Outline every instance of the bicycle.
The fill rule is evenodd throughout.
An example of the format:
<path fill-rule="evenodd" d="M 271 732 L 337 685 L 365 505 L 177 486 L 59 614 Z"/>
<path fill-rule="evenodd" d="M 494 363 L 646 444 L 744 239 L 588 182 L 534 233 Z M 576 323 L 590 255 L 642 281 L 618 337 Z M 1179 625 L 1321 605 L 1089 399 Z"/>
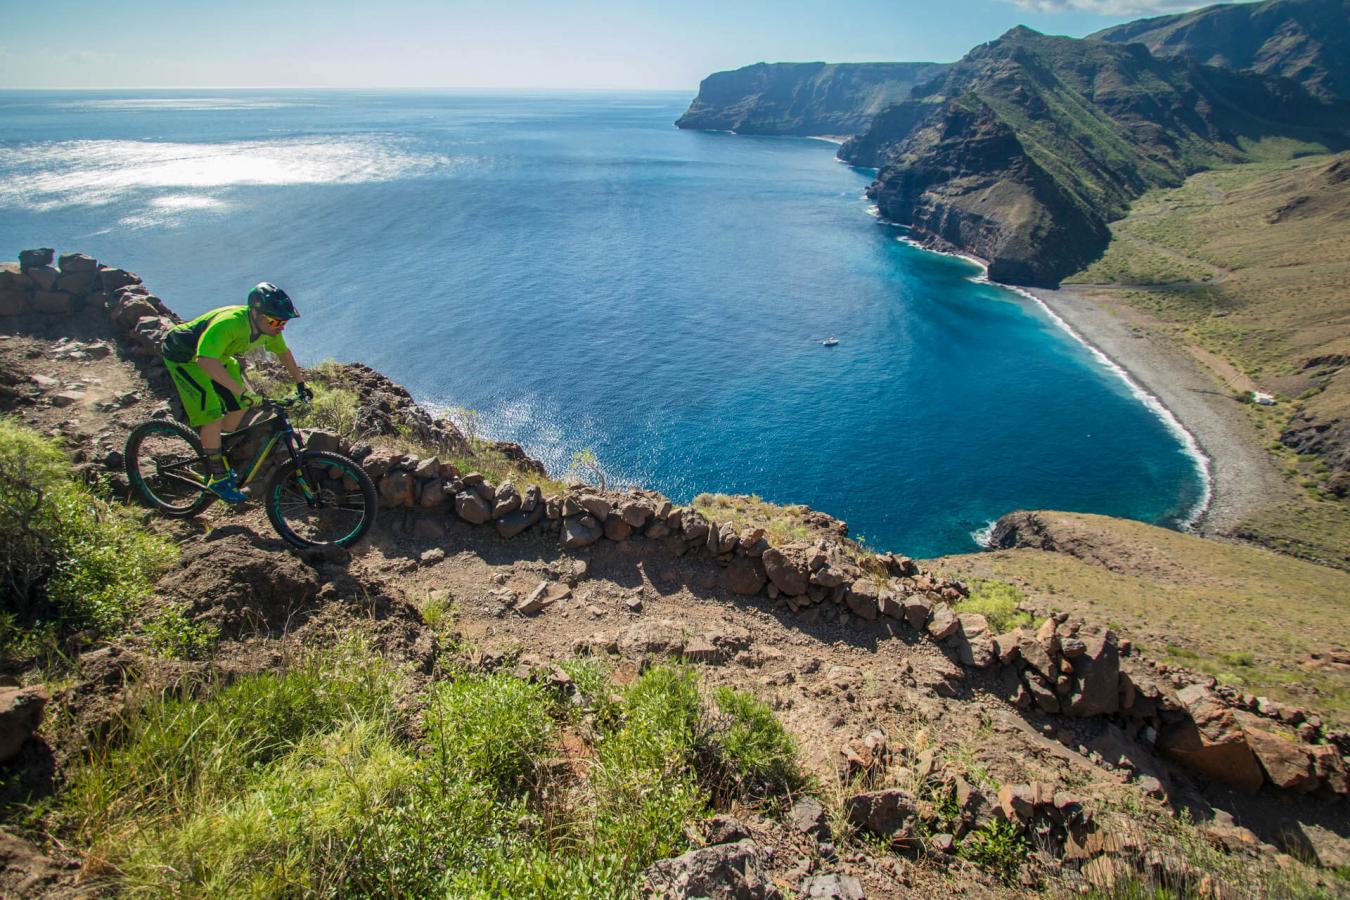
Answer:
<path fill-rule="evenodd" d="M 375 485 L 357 462 L 335 452 L 304 449 L 304 441 L 292 426 L 287 411 L 300 400 L 263 400 L 260 408 L 274 414 L 224 436 L 222 448 L 226 455 L 266 425 L 266 438 L 242 471 L 241 488 L 245 492 L 279 444 L 284 444 L 288 457 L 273 473 L 262 494 L 266 514 L 273 527 L 284 540 L 300 549 L 333 546 L 349 547 L 361 539 L 374 523 L 378 506 Z M 197 432 L 175 419 L 152 419 L 135 426 L 128 437 L 124 454 L 126 475 L 138 499 L 167 517 L 188 518 L 198 514 L 218 498 L 206 489 L 209 467 Z"/>

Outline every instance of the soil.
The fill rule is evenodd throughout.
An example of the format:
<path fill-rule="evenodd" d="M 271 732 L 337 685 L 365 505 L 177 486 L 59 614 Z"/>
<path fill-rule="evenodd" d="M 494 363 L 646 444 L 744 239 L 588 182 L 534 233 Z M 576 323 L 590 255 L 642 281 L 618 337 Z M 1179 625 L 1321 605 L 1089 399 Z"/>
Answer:
<path fill-rule="evenodd" d="M 376 648 L 405 662 L 414 687 L 434 671 L 438 653 L 464 654 L 471 666 L 529 668 L 588 652 L 605 657 L 622 677 L 632 677 L 648 660 L 677 655 L 684 642 L 702 636 L 717 650 L 697 665 L 706 686 L 734 685 L 768 701 L 798 742 L 805 764 L 818 780 L 827 809 L 839 807 L 847 791 L 840 749 L 879 729 L 899 760 L 934 747 L 954 770 L 985 773 L 993 783 L 1054 782 L 1107 809 L 1129 800 L 1136 829 L 1146 833 L 1148 816 L 1170 817 L 1167 807 L 1143 796 L 1125 768 L 1107 761 L 1133 755 L 1140 772 L 1157 774 L 1174 801 L 1217 828 L 1239 823 L 1256 831 L 1272 859 L 1282 830 L 1294 829 L 1330 859 L 1343 850 L 1346 823 L 1317 801 L 1298 802 L 1264 795 L 1240 802 L 1227 791 L 1201 786 L 1147 756 L 1108 724 L 1022 712 L 1001 700 L 996 673 L 969 673 L 937 645 L 894 621 L 864 622 L 826 603 L 798 616 L 762 597 L 743 598 L 723 590 L 717 562 L 700 557 L 669 557 L 640 537 L 565 554 L 554 537 L 536 528 L 510 540 L 454 520 L 431 523 L 410 514 L 384 514 L 373 534 L 346 559 L 305 560 L 279 541 L 256 503 L 233 510 L 216 503 L 195 520 L 174 523 L 146 516 L 181 542 L 181 563 L 161 581 L 152 604 L 186 604 L 193 618 L 219 627 L 222 639 L 210 663 L 161 660 L 136 638 L 82 647 L 70 682 L 54 691 L 46 730 L 6 772 L 7 799 L 48 795 L 88 741 L 114 727 L 129 690 L 184 690 L 206 678 L 233 678 L 279 665 L 289 647 L 320 645 L 353 628 L 367 633 Z M 105 320 L 94 318 L 7 320 L 0 341 L 0 374 L 9 373 L 11 392 L 0 408 L 45 433 L 65 436 L 75 462 L 101 464 L 136 423 L 169 406 L 168 384 L 114 342 Z M 1021 890 L 956 857 L 891 855 L 869 844 L 839 839 L 837 857 L 763 811 L 736 809 L 758 842 L 770 850 L 769 873 L 782 887 L 794 890 L 806 874 L 836 872 L 856 876 L 870 897 L 1007 895 Z M 1 893 L 58 894 L 71 888 L 77 848 L 54 848 L 49 856 L 0 830 Z M 527 595 L 542 583 L 556 584 L 563 598 L 532 617 L 512 611 L 508 594 Z M 1051 890 L 1072 890 L 1081 880 L 1049 861 L 1026 869 Z M 104 358 L 72 358 L 61 340 L 106 342 L 115 349 Z M 418 611 L 433 595 L 450 603 L 451 620 L 432 629 Z M 78 383 L 85 395 L 62 407 L 52 399 Z M 53 379 L 39 387 L 32 374 Z"/>

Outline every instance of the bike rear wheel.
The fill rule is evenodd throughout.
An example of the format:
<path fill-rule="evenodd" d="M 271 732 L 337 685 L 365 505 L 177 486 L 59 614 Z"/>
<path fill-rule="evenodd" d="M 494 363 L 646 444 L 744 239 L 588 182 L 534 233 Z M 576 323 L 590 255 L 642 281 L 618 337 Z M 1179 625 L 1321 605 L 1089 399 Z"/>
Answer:
<path fill-rule="evenodd" d="M 281 466 L 273 476 L 265 490 L 265 506 L 268 517 L 276 531 L 289 543 L 301 549 L 334 545 L 348 547 L 360 540 L 374 523 L 378 504 L 375 485 L 356 462 L 337 453 L 307 450 Z"/>
<path fill-rule="evenodd" d="M 128 437 L 124 453 L 125 470 L 133 491 L 142 502 L 169 517 L 184 518 L 198 514 L 215 500 L 214 495 L 205 490 L 208 470 L 207 462 L 199 437 L 190 427 L 171 419 L 146 421 L 135 427 Z"/>

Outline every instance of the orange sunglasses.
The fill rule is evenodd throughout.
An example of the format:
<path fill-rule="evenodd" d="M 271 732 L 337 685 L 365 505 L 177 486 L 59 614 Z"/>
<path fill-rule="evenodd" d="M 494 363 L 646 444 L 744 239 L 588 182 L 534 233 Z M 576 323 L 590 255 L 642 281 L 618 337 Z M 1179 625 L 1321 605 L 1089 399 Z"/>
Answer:
<path fill-rule="evenodd" d="M 288 321 L 288 319 L 280 318 L 264 315 L 264 321 L 272 327 L 279 328 L 284 328 Z"/>

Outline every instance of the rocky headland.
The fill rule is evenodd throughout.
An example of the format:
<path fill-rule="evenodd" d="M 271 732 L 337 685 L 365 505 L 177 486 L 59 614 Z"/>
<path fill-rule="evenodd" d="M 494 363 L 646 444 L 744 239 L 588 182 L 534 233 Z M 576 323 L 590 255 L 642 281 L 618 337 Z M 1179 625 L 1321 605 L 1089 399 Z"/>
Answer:
<path fill-rule="evenodd" d="M 675 123 L 679 128 L 726 131 L 748 134 L 845 137 L 865 130 L 877 114 L 908 96 L 911 87 L 940 73 L 945 65 L 919 62 L 838 64 L 814 63 L 759 63 L 729 72 L 718 72 L 704 79 L 688 111 Z"/>
<path fill-rule="evenodd" d="M 813 807 L 708 831 L 702 848 L 656 864 L 644 876 L 650 896 L 775 896 L 776 888 L 836 890 L 831 896 L 934 894 L 956 878 L 963 890 L 1002 891 L 1000 877 L 1102 889 L 1140 879 L 1226 897 L 1240 890 L 1211 869 L 1148 839 L 1140 818 L 1129 825 L 1067 782 L 1109 784 L 1148 804 L 1181 805 L 1207 820 L 1215 844 L 1257 860 L 1265 841 L 1285 841 L 1333 866 L 1344 860 L 1349 734 L 1310 709 L 1243 693 L 1207 675 L 1150 659 L 1103 621 L 1029 604 L 1012 623 L 968 605 L 977 592 L 906 556 L 869 551 L 847 539 L 847 525 L 820 512 L 802 511 L 805 537 L 772 537 L 762 522 L 718 519 L 645 490 L 606 491 L 585 483 L 557 483 L 520 452 L 498 446 L 490 458 L 511 463 L 492 478 L 456 462 L 468 438 L 425 413 L 399 386 L 364 366 L 327 366 L 310 373 L 315 383 L 355 394 L 360 432 L 308 431 L 309 444 L 353 454 L 378 485 L 382 519 L 369 544 L 342 558 L 287 554 L 259 515 L 232 516 L 178 531 L 183 559 L 160 583 L 154 600 L 221 635 L 211 665 L 261 672 L 279 664 L 281 641 L 314 642 L 333 627 L 359 627 L 426 678 L 449 659 L 485 672 L 504 667 L 557 686 L 570 683 L 557 664 L 580 654 L 635 668 L 653 659 L 681 659 L 717 681 L 771 691 L 821 777 L 841 784 L 836 823 Z M 66 438 L 74 463 L 120 492 L 118 441 L 134 418 L 170 414 L 172 390 L 152 342 L 176 317 L 135 275 L 77 254 L 25 253 L 16 275 L 57 273 L 47 287 L 8 285 L 3 296 L 0 402 L 8 413 Z M 40 671 L 10 668 L 0 719 L 18 783 L 59 786 L 61 765 L 74 765 L 84 741 L 98 742 L 130 684 L 171 685 L 185 669 L 157 661 L 136 630 L 75 650 L 75 675 L 44 689 Z M 1003 829 L 1051 862 L 1017 863 L 1011 876 L 952 866 L 964 838 Z M 8 836 L 8 860 L 22 860 L 33 885 L 65 890 L 73 847 L 50 859 Z M 438 641 L 431 614 L 449 595 L 460 609 L 456 641 Z M 841 858 L 834 847 L 854 834 L 877 834 L 900 857 L 865 849 Z M 40 714 L 47 703 L 94 731 L 49 731 Z M 1007 522 L 999 539 L 1042 541 L 1034 527 Z M 998 777 L 956 761 L 969 752 Z M 957 734 L 982 745 L 977 751 L 957 750 Z M 115 874 L 95 870 L 96 884 L 115 885 Z"/>

